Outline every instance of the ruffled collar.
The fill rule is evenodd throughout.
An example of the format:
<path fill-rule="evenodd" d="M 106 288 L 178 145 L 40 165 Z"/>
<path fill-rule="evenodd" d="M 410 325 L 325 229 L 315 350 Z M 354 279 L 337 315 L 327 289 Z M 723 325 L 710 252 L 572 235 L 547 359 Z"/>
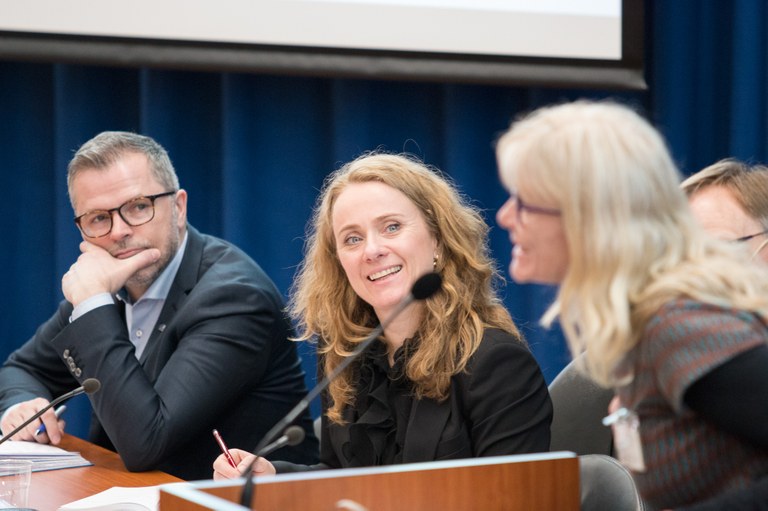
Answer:
<path fill-rule="evenodd" d="M 396 463 L 401 457 L 401 451 L 405 433 L 403 428 L 398 432 L 397 424 L 407 420 L 412 402 L 411 384 L 404 375 L 406 354 L 414 348 L 412 339 L 407 341 L 397 350 L 394 357 L 395 363 L 391 368 L 388 363 L 386 344 L 382 342 L 376 343 L 364 353 L 358 371 L 357 394 L 352 419 L 348 425 L 348 441 L 342 445 L 342 451 L 350 466 L 372 466 Z"/>

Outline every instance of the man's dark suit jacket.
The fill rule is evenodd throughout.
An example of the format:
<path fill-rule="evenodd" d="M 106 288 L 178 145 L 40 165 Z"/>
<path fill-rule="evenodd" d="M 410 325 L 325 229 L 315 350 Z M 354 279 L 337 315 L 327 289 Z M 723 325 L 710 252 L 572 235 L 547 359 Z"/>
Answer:
<path fill-rule="evenodd" d="M 288 339 L 291 330 L 284 314 L 282 298 L 271 280 L 253 260 L 233 245 L 190 228 L 185 254 L 155 327 L 139 361 L 129 339 L 122 304 L 99 307 L 70 323 L 72 305 L 63 301 L 54 315 L 19 349 L 12 354 L 0 370 L 0 410 L 38 396 L 50 399 L 80 385 L 87 378 L 99 378 L 102 388 L 90 396 L 94 411 L 90 439 L 119 453 L 130 471 L 159 469 L 185 479 L 210 479 L 213 460 L 221 453 L 211 434 L 215 427 L 231 447 L 253 449 L 265 433 L 307 393 L 295 344 Z M 317 441 L 312 432 L 311 418 L 305 413 L 300 422 L 309 437 L 300 446 L 279 451 L 273 456 L 302 463 L 317 461 Z"/>

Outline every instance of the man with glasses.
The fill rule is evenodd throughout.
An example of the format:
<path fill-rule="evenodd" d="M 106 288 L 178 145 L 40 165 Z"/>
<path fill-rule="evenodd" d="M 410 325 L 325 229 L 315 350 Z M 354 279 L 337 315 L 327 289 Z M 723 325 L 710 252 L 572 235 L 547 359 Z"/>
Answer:
<path fill-rule="evenodd" d="M 233 445 L 255 446 L 264 434 L 306 394 L 303 374 L 284 314 L 281 296 L 265 272 L 240 250 L 225 241 L 202 234 L 186 223 L 187 199 L 165 150 L 149 137 L 123 132 L 104 132 L 82 145 L 68 167 L 68 189 L 76 224 L 82 234 L 81 254 L 61 279 L 65 300 L 29 341 L 11 355 L 0 370 L 0 428 L 7 433 L 59 395 L 94 377 L 101 381 L 101 389 L 89 397 L 94 410 L 90 440 L 119 452 L 128 469 L 136 471 L 159 469 L 185 479 L 208 479 L 212 462 L 220 452 L 211 432 L 215 428 Z M 309 437 L 297 447 L 285 449 L 279 456 L 302 463 L 316 462 L 317 443 L 308 413 L 300 419 Z M 40 417 L 48 432 L 34 435 L 41 421 L 35 421 L 14 439 L 58 443 L 63 433 L 51 409 Z"/>
<path fill-rule="evenodd" d="M 729 241 L 744 244 L 756 258 L 768 263 L 768 250 L 764 250 L 768 242 L 768 167 L 757 165 L 751 166 L 733 159 L 725 159 L 703 169 L 684 180 L 681 186 L 688 197 L 690 206 L 694 215 L 704 228 L 714 236 Z"/>

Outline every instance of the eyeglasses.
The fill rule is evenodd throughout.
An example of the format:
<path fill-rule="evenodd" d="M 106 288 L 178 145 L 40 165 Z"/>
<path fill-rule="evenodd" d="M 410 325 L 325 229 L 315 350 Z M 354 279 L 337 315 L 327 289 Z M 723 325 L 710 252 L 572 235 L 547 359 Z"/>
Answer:
<path fill-rule="evenodd" d="M 510 192 L 510 200 L 515 201 L 516 213 L 516 219 L 520 222 L 522 218 L 522 214 L 524 211 L 529 213 L 553 216 L 561 216 L 561 211 L 557 209 L 537 206 L 528 204 L 521 200 L 521 199 L 515 192 Z"/>
<path fill-rule="evenodd" d="M 768 230 L 764 230 L 764 231 L 749 235 L 738 238 L 732 241 L 737 242 L 744 242 L 756 237 L 762 235 L 768 234 Z"/>
<path fill-rule="evenodd" d="M 84 235 L 91 238 L 97 238 L 105 236 L 111 232 L 113 225 L 113 215 L 116 211 L 123 221 L 130 226 L 135 227 L 148 223 L 154 218 L 155 212 L 154 204 L 156 199 L 175 194 L 176 190 L 147 196 L 139 196 L 128 201 L 118 207 L 107 210 L 93 210 L 76 217 L 74 221 Z"/>

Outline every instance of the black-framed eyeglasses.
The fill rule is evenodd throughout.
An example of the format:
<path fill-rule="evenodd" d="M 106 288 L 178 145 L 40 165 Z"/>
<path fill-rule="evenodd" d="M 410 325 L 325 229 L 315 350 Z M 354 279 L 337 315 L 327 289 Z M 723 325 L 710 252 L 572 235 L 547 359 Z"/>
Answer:
<path fill-rule="evenodd" d="M 758 236 L 768 234 L 768 230 L 766 230 L 753 234 L 741 237 L 734 240 L 733 241 L 738 243 L 747 241 Z"/>
<path fill-rule="evenodd" d="M 107 210 L 92 210 L 74 218 L 75 223 L 86 237 L 97 238 L 105 236 L 111 232 L 113 225 L 113 215 L 116 211 L 123 221 L 130 226 L 135 227 L 148 223 L 154 218 L 155 212 L 154 204 L 156 199 L 175 194 L 176 190 L 147 196 L 141 196 L 131 199 L 118 207 Z"/>
<path fill-rule="evenodd" d="M 553 216 L 560 216 L 561 212 L 559 209 L 549 208 L 532 205 L 524 202 L 520 198 L 516 193 L 510 192 L 510 199 L 515 202 L 516 213 L 518 221 L 520 221 L 522 217 L 522 213 L 524 211 L 535 214 L 539 214 Z"/>

